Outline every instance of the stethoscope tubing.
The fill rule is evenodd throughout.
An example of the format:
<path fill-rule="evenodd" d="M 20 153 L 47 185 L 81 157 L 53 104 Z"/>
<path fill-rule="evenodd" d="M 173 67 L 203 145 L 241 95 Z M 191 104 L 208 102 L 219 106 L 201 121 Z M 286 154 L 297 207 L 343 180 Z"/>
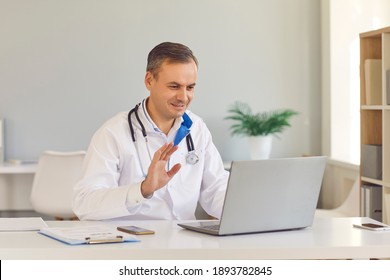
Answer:
<path fill-rule="evenodd" d="M 142 165 L 136 137 L 135 136 L 135 131 L 132 123 L 131 116 L 134 112 L 134 114 L 141 128 L 141 130 L 145 143 L 149 157 L 150 161 L 152 160 L 152 159 L 148 143 L 148 139 L 146 129 L 139 116 L 138 111 L 140 104 L 139 102 L 134 108 L 129 111 L 128 116 L 128 122 L 130 130 L 130 132 L 132 140 L 136 147 L 138 159 L 140 163 L 141 167 L 141 170 L 146 178 L 146 174 L 143 169 Z M 199 158 L 196 154 L 194 145 L 191 133 L 186 134 L 186 141 L 188 153 L 186 157 L 187 164 L 188 163 L 192 165 L 196 164 L 199 160 Z"/>

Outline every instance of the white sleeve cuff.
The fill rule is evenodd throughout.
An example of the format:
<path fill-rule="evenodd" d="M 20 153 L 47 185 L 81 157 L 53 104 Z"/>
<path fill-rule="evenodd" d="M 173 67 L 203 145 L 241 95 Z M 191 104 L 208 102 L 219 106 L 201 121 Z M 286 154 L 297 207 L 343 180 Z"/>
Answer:
<path fill-rule="evenodd" d="M 146 198 L 144 197 L 143 196 L 141 192 L 141 186 L 142 182 L 141 182 L 130 185 L 129 187 L 126 200 L 126 206 L 129 207 L 137 206 L 138 205 L 144 201 L 153 197 L 153 194 L 152 194 Z"/>

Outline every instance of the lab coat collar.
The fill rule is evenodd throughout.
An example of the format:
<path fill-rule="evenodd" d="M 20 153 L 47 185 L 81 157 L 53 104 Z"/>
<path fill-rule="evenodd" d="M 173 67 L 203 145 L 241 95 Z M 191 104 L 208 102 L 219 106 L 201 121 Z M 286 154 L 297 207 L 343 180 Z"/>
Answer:
<path fill-rule="evenodd" d="M 162 132 L 157 126 L 151 118 L 147 111 L 146 107 L 146 103 L 147 99 L 146 97 L 141 103 L 139 114 L 141 120 L 145 127 L 147 133 L 162 133 Z M 183 128 L 183 124 L 187 129 L 188 127 L 188 131 L 186 131 L 185 136 L 189 133 L 189 130 L 192 125 L 192 121 L 191 119 L 186 112 L 185 112 L 182 117 L 177 118 L 174 123 L 168 135 L 171 135 L 173 132 L 176 136 L 176 131 Z"/>
<path fill-rule="evenodd" d="M 182 117 L 183 121 L 177 131 L 176 135 L 174 139 L 174 146 L 178 145 L 184 137 L 185 138 L 190 132 L 190 127 L 191 127 L 193 122 L 187 114 L 188 113 L 184 113 Z"/>

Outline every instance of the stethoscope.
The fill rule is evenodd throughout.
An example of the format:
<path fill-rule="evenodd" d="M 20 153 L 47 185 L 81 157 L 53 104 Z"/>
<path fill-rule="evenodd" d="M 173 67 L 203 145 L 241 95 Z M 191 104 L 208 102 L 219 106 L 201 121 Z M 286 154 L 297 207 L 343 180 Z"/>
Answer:
<path fill-rule="evenodd" d="M 139 116 L 138 111 L 140 104 L 137 104 L 134 108 L 129 111 L 128 116 L 128 121 L 130 129 L 132 140 L 136 148 L 139 162 L 143 173 L 146 174 L 143 169 L 141 162 L 140 154 L 139 152 L 134 129 L 131 119 L 131 115 L 134 113 L 138 123 L 139 123 L 143 137 L 145 141 L 146 146 L 150 161 L 152 160 L 152 158 L 149 147 L 148 143 L 148 139 L 147 135 L 146 130 Z M 195 151 L 195 149 L 192 137 L 190 133 L 189 133 L 185 136 L 187 147 L 188 153 L 186 156 L 186 162 L 191 165 L 195 165 L 199 160 L 199 158 Z M 189 129 L 189 127 L 185 128 Z"/>

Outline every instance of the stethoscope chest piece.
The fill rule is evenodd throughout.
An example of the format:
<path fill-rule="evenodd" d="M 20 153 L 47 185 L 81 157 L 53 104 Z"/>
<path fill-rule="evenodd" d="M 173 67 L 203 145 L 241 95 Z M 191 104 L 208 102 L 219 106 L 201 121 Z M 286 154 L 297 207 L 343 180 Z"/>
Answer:
<path fill-rule="evenodd" d="M 195 152 L 194 150 L 190 151 L 189 151 L 186 157 L 186 162 L 189 164 L 194 165 L 199 161 L 199 157 L 198 156 Z"/>

